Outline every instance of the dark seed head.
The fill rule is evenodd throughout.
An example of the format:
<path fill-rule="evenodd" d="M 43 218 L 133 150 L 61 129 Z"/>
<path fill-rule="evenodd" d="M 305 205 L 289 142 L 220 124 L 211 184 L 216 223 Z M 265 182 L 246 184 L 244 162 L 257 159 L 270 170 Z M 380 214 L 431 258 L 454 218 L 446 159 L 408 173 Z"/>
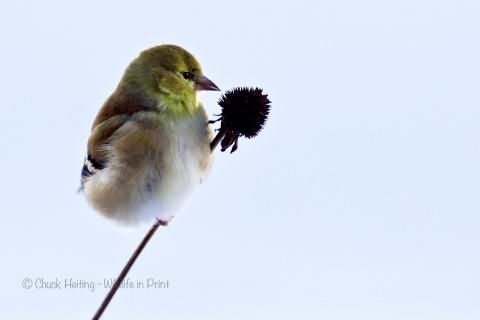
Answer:
<path fill-rule="evenodd" d="M 240 88 L 235 88 L 226 92 L 220 99 L 218 103 L 222 109 L 220 117 L 221 122 L 221 126 L 220 130 L 226 133 L 225 137 L 221 143 L 223 152 L 230 146 L 235 143 L 232 152 L 235 151 L 239 137 L 243 136 L 247 138 L 253 138 L 260 132 L 264 125 L 271 108 L 270 104 L 271 102 L 266 94 L 263 94 L 262 89 L 258 88 L 250 88 L 244 87 Z"/>
<path fill-rule="evenodd" d="M 222 128 L 228 129 L 248 138 L 252 138 L 258 134 L 263 127 L 265 123 L 270 110 L 270 101 L 267 96 L 268 95 L 262 93 L 262 89 L 258 88 L 245 88 L 235 88 L 226 92 L 220 99 L 218 102 L 222 109 L 221 119 L 222 123 Z"/>

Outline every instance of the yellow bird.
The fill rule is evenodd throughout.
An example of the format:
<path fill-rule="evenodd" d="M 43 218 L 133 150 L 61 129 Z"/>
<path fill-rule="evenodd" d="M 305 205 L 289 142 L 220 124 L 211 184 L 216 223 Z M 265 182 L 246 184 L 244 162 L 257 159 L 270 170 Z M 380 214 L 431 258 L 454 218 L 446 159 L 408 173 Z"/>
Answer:
<path fill-rule="evenodd" d="M 94 121 L 87 148 L 87 153 L 81 175 L 82 189 L 89 203 L 102 214 L 120 223 L 133 225 L 142 222 L 150 222 L 156 218 L 166 225 L 181 208 L 188 196 L 201 181 L 207 172 L 211 161 L 210 143 L 213 138 L 206 113 L 201 103 L 197 98 L 197 90 L 220 90 L 215 84 L 203 75 L 200 65 L 194 56 L 179 46 L 171 45 L 161 45 L 143 51 L 127 68 L 117 88 L 100 109 Z"/>

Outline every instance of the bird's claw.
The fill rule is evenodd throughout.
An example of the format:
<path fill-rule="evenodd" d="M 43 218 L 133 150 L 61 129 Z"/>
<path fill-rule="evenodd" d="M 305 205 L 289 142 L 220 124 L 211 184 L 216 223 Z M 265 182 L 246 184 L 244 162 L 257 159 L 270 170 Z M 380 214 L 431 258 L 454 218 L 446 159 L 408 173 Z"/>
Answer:
<path fill-rule="evenodd" d="M 160 225 L 165 227 L 168 226 L 168 225 L 171 220 L 171 218 L 167 220 L 157 219 L 157 220 L 159 224 Z"/>
<path fill-rule="evenodd" d="M 209 120 L 208 122 L 209 124 L 213 124 L 219 121 L 221 121 L 222 118 L 221 117 L 215 120 Z"/>

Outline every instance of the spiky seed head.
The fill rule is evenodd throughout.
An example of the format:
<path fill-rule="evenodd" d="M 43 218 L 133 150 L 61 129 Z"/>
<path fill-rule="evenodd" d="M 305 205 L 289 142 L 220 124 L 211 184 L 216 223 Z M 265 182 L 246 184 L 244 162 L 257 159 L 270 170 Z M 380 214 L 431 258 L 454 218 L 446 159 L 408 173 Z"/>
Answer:
<path fill-rule="evenodd" d="M 234 143 L 231 153 L 235 151 L 237 147 L 239 137 L 243 136 L 250 139 L 256 136 L 261 131 L 265 124 L 271 108 L 270 101 L 267 94 L 263 94 L 263 90 L 259 88 L 238 87 L 228 91 L 222 96 L 218 102 L 222 110 L 220 117 L 221 123 L 221 130 L 225 132 L 225 137 L 221 140 L 222 151 L 224 151 Z"/>

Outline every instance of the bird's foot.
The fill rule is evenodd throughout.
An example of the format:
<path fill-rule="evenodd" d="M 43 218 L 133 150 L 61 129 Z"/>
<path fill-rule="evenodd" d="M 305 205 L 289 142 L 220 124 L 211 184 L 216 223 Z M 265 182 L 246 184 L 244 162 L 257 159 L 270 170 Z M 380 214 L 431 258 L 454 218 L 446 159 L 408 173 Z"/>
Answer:
<path fill-rule="evenodd" d="M 157 220 L 159 224 L 159 225 L 164 226 L 166 227 L 169 224 L 173 217 L 169 217 L 168 219 L 157 219 Z"/>
<path fill-rule="evenodd" d="M 220 117 L 214 120 L 209 120 L 208 122 L 209 124 L 213 124 L 217 122 L 222 120 L 221 114 L 219 115 L 215 115 L 214 113 L 214 116 L 218 117 Z"/>

